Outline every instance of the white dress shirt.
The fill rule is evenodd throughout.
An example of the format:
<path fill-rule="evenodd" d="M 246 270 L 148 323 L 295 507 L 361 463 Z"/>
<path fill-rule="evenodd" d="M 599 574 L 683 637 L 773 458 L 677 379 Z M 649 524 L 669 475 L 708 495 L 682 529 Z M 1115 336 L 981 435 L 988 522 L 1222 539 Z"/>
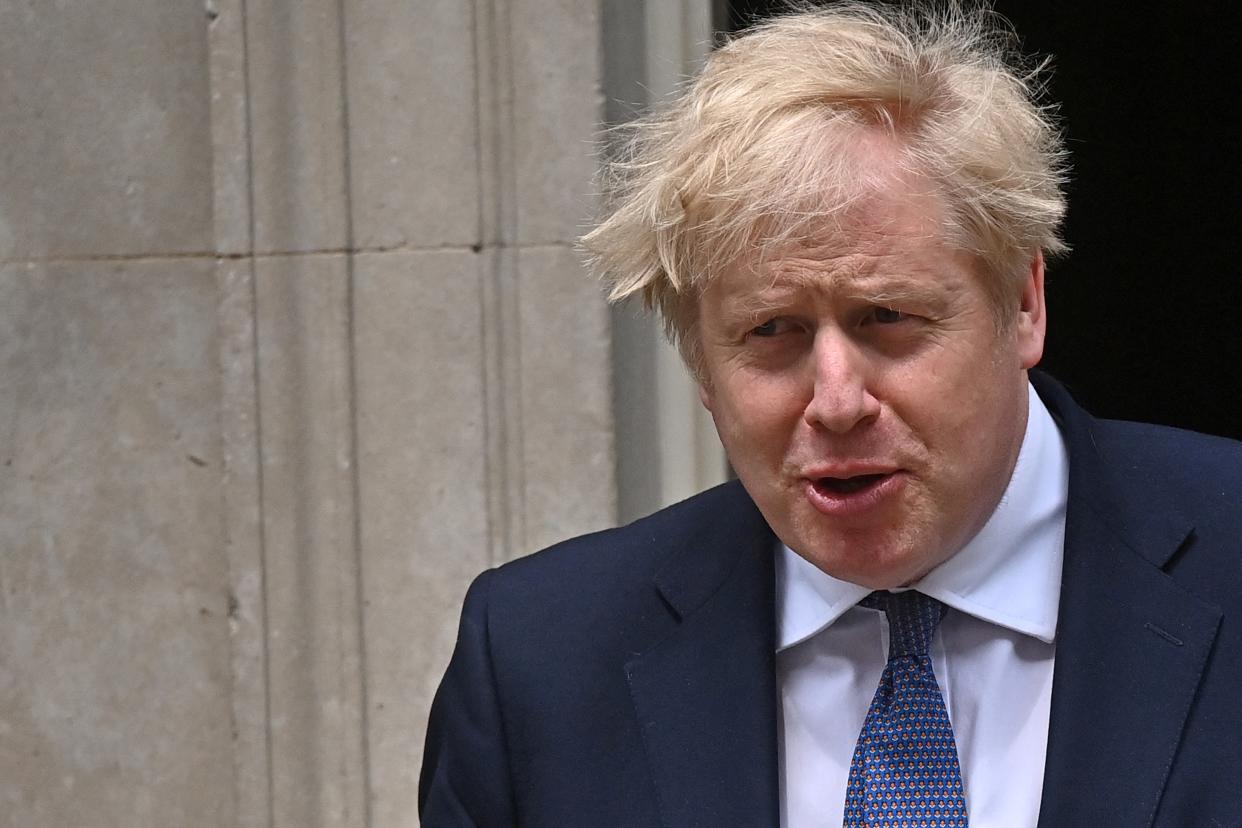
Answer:
<path fill-rule="evenodd" d="M 954 731 L 971 828 L 1033 828 L 1037 823 L 1047 742 L 1068 483 L 1068 461 L 1064 443 L 1048 411 L 1031 388 L 1028 425 L 1013 475 L 997 508 L 979 533 L 952 558 L 911 586 L 950 607 L 937 629 L 929 653 Z M 887 658 L 888 626 L 883 612 L 855 606 L 871 590 L 827 575 L 784 546 L 777 558 L 778 651 L 777 676 L 783 726 L 781 734 L 781 820 L 786 828 L 841 827 L 850 760 Z"/>

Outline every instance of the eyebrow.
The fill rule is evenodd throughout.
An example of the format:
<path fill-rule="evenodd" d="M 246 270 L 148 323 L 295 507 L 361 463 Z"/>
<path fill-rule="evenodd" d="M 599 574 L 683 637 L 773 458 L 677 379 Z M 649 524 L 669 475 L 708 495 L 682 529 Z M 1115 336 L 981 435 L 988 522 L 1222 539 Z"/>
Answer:
<path fill-rule="evenodd" d="M 956 291 L 954 287 L 941 282 L 923 283 L 890 276 L 866 276 L 849 279 L 839 294 L 847 300 L 880 305 L 914 304 L 918 306 L 943 309 L 950 305 Z M 802 279 L 794 275 L 784 275 L 774 283 L 756 290 L 734 295 L 725 301 L 724 313 L 728 318 L 746 320 L 762 317 L 766 313 L 784 308 L 792 299 L 805 292 L 811 292 L 821 283 L 813 279 Z"/>
<path fill-rule="evenodd" d="M 857 301 L 863 301 L 881 305 L 889 303 L 895 304 L 910 303 L 940 307 L 948 304 L 952 295 L 956 292 L 955 287 L 942 282 L 924 283 L 916 283 L 905 280 L 884 277 L 873 279 L 864 279 L 861 284 L 852 284 L 843 291 L 844 296 Z"/>

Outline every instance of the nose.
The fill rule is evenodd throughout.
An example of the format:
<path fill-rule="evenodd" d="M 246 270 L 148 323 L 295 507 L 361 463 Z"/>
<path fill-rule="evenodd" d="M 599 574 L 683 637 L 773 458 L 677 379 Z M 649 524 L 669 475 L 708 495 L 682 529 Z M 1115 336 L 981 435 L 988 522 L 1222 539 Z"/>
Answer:
<path fill-rule="evenodd" d="M 813 394 L 804 412 L 804 420 L 813 428 L 841 434 L 847 433 L 861 423 L 875 418 L 880 412 L 880 402 L 870 389 L 871 372 L 867 357 L 858 346 L 836 331 L 824 330 L 816 339 L 813 355 L 815 377 Z"/>

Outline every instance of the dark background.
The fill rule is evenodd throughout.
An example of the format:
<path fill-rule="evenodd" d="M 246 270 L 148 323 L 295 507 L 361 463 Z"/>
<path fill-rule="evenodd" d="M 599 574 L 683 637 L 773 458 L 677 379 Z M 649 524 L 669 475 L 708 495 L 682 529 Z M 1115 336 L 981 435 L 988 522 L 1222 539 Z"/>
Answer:
<path fill-rule="evenodd" d="M 1017 29 L 1025 55 L 1053 56 L 1050 98 L 1059 102 L 1073 165 L 1065 236 L 1073 251 L 1048 265 L 1049 339 L 1042 366 L 1059 379 L 1096 415 L 1155 422 L 1242 438 L 1242 331 L 1242 274 L 1238 229 L 1242 222 L 1242 164 L 1236 123 L 1242 91 L 1238 38 L 1242 33 L 1242 6 L 1210 2 L 1135 6 L 1027 0 L 999 0 L 994 6 Z M 733 0 L 723 27 L 734 29 L 779 7 L 779 0 Z"/>

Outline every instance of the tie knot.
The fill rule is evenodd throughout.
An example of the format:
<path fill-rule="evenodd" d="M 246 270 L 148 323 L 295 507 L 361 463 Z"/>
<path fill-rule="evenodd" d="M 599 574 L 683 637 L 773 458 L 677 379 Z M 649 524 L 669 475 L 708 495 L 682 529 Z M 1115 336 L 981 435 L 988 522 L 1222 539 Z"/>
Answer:
<path fill-rule="evenodd" d="M 890 631 L 889 659 L 904 656 L 927 656 L 932 636 L 946 609 L 940 601 L 913 590 L 898 592 L 875 591 L 859 602 L 863 606 L 884 611 L 888 619 Z"/>

